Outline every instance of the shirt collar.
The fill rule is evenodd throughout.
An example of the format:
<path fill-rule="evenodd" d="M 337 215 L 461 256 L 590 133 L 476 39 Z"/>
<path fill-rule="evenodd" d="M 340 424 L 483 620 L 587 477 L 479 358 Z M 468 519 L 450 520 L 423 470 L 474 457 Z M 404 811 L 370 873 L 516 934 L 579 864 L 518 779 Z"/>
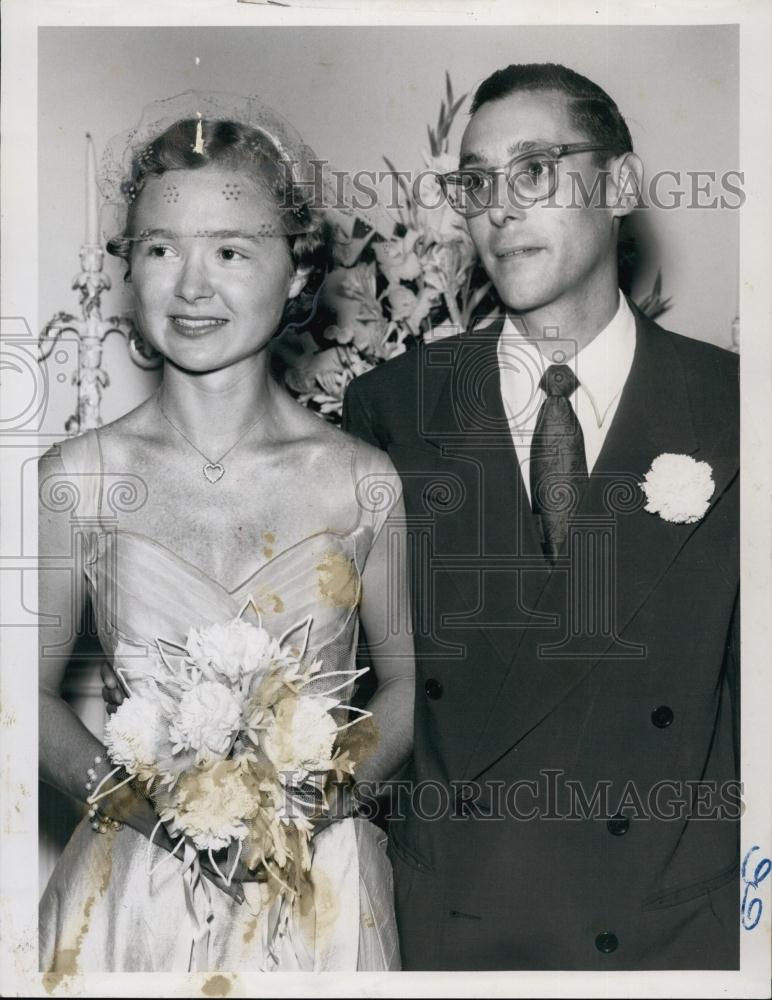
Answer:
<path fill-rule="evenodd" d="M 625 297 L 620 291 L 619 307 L 611 321 L 586 347 L 579 351 L 572 366 L 581 384 L 592 402 L 598 424 L 602 425 L 609 408 L 621 392 L 631 367 L 635 348 L 635 319 Z"/>
<path fill-rule="evenodd" d="M 591 404 L 598 426 L 602 426 L 611 406 L 620 394 L 631 368 L 635 347 L 635 319 L 625 297 L 620 290 L 618 309 L 611 321 L 589 344 L 566 362 L 576 374 L 582 391 Z M 538 346 L 520 332 L 507 314 L 498 348 L 500 361 L 505 355 L 526 360 L 530 355 L 537 371 L 543 372 L 548 365 Z M 520 371 L 510 371 L 506 379 L 520 382 L 533 393 L 534 375 L 526 371 L 528 364 L 516 363 L 514 367 Z"/>

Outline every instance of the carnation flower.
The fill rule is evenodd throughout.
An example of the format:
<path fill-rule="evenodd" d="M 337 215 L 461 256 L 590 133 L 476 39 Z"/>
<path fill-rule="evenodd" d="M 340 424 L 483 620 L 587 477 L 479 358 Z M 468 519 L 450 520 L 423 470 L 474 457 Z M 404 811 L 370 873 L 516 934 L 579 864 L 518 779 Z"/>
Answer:
<path fill-rule="evenodd" d="M 125 699 L 113 715 L 108 718 L 105 727 L 105 745 L 112 762 L 125 768 L 127 772 L 138 775 L 144 779 L 155 774 L 153 769 L 158 762 L 170 756 L 172 752 L 169 728 L 160 704 L 148 697 L 137 693 Z"/>
<path fill-rule="evenodd" d="M 229 846 L 232 840 L 243 840 L 248 832 L 247 821 L 257 814 L 260 804 L 254 790 L 244 778 L 239 760 L 219 761 L 202 770 L 190 771 L 182 775 L 173 790 L 156 799 L 159 814 L 164 821 L 171 823 L 173 833 L 181 832 L 189 836 L 198 850 L 210 849 L 215 850 Z"/>
<path fill-rule="evenodd" d="M 275 643 L 266 630 L 237 618 L 225 624 L 215 624 L 206 628 L 190 630 L 186 646 L 189 656 L 209 681 L 224 679 L 233 684 L 255 673 L 262 673 L 269 669 L 275 650 Z"/>
<path fill-rule="evenodd" d="M 708 508 L 710 499 L 715 488 L 710 464 L 699 462 L 687 455 L 670 453 L 664 453 L 655 458 L 643 482 L 639 483 L 647 499 L 644 509 L 648 512 L 658 514 L 665 520 L 674 523 L 694 523 L 703 517 Z"/>
<path fill-rule="evenodd" d="M 185 692 L 180 699 L 176 716 L 170 727 L 170 734 L 175 743 L 174 752 L 190 749 L 197 751 L 197 761 L 208 760 L 212 755 L 221 756 L 227 754 L 240 727 L 242 717 L 241 706 L 228 687 L 217 682 L 205 681 Z"/>
<path fill-rule="evenodd" d="M 298 698 L 285 698 L 275 706 L 274 717 L 261 738 L 261 747 L 279 774 L 291 772 L 293 782 L 304 772 L 329 768 L 338 726 L 328 711 L 338 704 L 334 699 L 319 695 L 311 695 Z"/>

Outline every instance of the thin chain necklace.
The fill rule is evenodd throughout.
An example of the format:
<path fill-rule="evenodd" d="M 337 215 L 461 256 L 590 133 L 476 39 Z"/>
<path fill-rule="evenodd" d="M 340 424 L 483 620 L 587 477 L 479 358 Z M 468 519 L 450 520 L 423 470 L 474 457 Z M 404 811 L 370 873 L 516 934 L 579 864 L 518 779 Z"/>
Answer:
<path fill-rule="evenodd" d="M 188 443 L 201 457 L 205 459 L 205 463 L 202 468 L 202 473 L 205 479 L 211 484 L 219 482 L 226 472 L 223 461 L 241 442 L 256 425 L 263 416 L 263 412 L 248 426 L 231 446 L 217 459 L 213 460 L 204 453 L 190 439 L 169 417 L 161 404 L 160 396 L 156 396 L 156 403 L 162 416 L 174 431 Z"/>

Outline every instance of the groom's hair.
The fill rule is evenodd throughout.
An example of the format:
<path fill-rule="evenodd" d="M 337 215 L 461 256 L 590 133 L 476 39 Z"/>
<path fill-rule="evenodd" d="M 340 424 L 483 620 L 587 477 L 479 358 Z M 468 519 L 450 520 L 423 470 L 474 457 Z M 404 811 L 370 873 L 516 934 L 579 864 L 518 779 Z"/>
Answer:
<path fill-rule="evenodd" d="M 470 110 L 471 116 L 486 103 L 504 98 L 519 92 L 561 92 L 568 98 L 568 109 L 572 124 L 593 142 L 606 147 L 607 153 L 595 154 L 597 162 L 602 163 L 609 156 L 617 156 L 633 151 L 632 139 L 627 125 L 616 104 L 602 88 L 584 76 L 560 64 L 548 63 L 513 64 L 490 75 L 477 89 Z"/>

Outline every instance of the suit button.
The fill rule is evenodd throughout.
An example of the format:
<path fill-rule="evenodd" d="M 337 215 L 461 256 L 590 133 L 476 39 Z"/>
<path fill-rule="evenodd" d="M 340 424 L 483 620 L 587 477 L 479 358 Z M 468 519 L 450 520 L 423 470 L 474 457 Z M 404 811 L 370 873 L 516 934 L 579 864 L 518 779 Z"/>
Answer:
<path fill-rule="evenodd" d="M 427 696 L 433 700 L 441 698 L 443 691 L 443 687 L 440 681 L 431 677 L 425 684 L 425 691 Z"/>
<path fill-rule="evenodd" d="M 607 828 L 610 833 L 615 836 L 622 836 L 628 832 L 630 824 L 629 818 L 621 814 L 611 817 L 607 822 Z"/>
<path fill-rule="evenodd" d="M 598 951 L 605 954 L 609 954 L 615 951 L 618 947 L 618 940 L 615 934 L 607 931 L 599 934 L 595 940 L 595 945 Z"/>
<path fill-rule="evenodd" d="M 669 727 L 673 721 L 674 717 L 674 713 L 670 707 L 666 705 L 660 705 L 651 712 L 651 720 L 654 726 L 661 729 Z"/>

